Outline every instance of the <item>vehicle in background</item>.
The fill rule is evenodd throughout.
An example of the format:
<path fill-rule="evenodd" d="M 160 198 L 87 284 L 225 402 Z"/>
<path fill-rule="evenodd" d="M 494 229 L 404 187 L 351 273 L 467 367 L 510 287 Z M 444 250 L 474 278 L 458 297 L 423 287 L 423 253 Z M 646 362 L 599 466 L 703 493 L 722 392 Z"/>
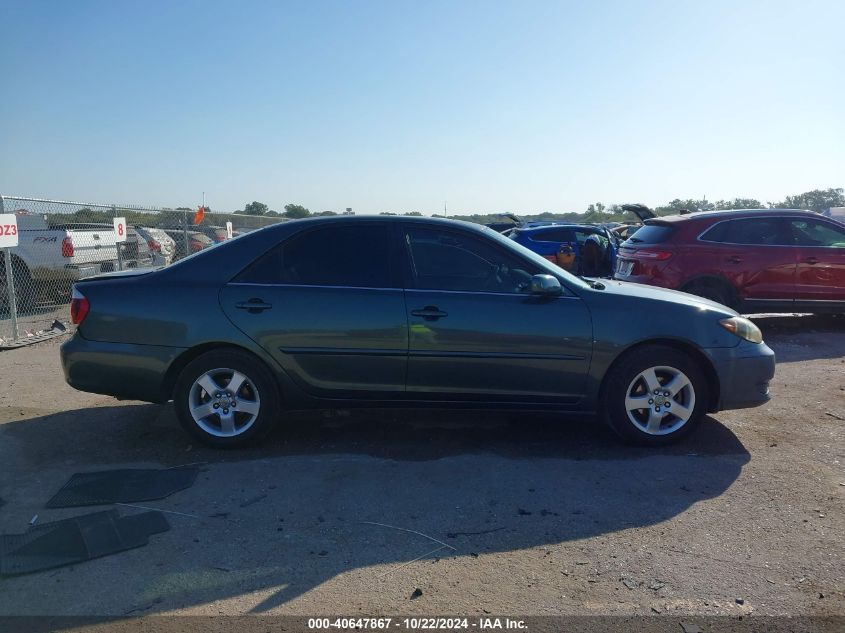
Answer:
<path fill-rule="evenodd" d="M 48 225 L 44 215 L 30 213 L 23 209 L 15 211 L 18 221 L 19 243 L 11 252 L 17 306 L 19 310 L 28 310 L 38 301 L 57 303 L 69 301 L 72 283 L 81 279 L 117 269 L 117 250 L 113 227 L 94 224 L 60 224 Z M 8 299 L 5 265 L 0 265 L 0 308 L 8 310 Z"/>
<path fill-rule="evenodd" d="M 508 213 L 503 213 L 499 215 L 504 219 L 500 222 L 494 222 L 485 224 L 485 226 L 495 231 L 503 234 L 517 227 L 525 224 L 523 220 L 514 214 Z"/>
<path fill-rule="evenodd" d="M 152 265 L 157 266 L 165 266 L 172 263 L 175 253 L 176 248 L 175 241 L 163 230 L 158 228 L 144 227 L 134 227 L 138 233 L 146 242 L 152 258 Z"/>
<path fill-rule="evenodd" d="M 630 238 L 643 224 L 646 219 L 657 217 L 655 213 L 645 205 L 641 204 L 622 204 L 621 208 L 637 217 L 639 221 L 634 223 L 629 222 L 620 224 L 611 228 L 612 232 L 616 235 L 620 243 Z"/>
<path fill-rule="evenodd" d="M 192 229 L 186 232 L 182 229 L 164 229 L 165 233 L 173 239 L 175 244 L 175 251 L 173 261 L 177 261 L 189 255 L 210 247 L 214 245 L 213 240 L 204 234 Z M 187 251 L 186 248 L 186 234 L 187 236 Z"/>
<path fill-rule="evenodd" d="M 212 240 L 216 244 L 222 243 L 229 239 L 228 236 L 227 229 L 224 227 L 201 224 L 193 227 L 194 230 L 204 234 Z"/>
<path fill-rule="evenodd" d="M 644 226 L 620 246 L 615 279 L 641 283 L 688 292 L 746 312 L 845 312 L 845 226 L 814 212 L 787 209 L 714 211 L 647 219 Z"/>
<path fill-rule="evenodd" d="M 152 254 L 146 240 L 137 231 L 134 227 L 127 227 L 125 240 L 119 244 L 121 259 L 118 263 L 124 269 L 148 267 L 152 266 L 154 261 Z"/>
<path fill-rule="evenodd" d="M 611 230 L 601 225 L 552 223 L 536 225 L 524 225 L 513 229 L 506 234 L 509 238 L 556 264 L 572 261 L 561 266 L 568 271 L 579 276 L 598 277 L 611 277 L 615 268 L 618 240 Z M 575 256 L 570 258 L 569 252 Z"/>
<path fill-rule="evenodd" d="M 510 239 L 476 224 L 430 218 L 342 216 L 290 221 L 242 236 L 168 267 L 103 276 L 76 284 L 71 312 L 77 331 L 60 349 L 66 381 L 76 389 L 128 399 L 161 402 L 172 400 L 180 423 L 195 439 L 217 447 L 237 447 L 264 437 L 281 419 L 283 411 L 357 406 L 464 407 L 495 409 L 542 409 L 598 416 L 625 440 L 650 445 L 665 444 L 689 434 L 706 413 L 766 403 L 776 363 L 757 326 L 726 307 L 691 295 L 610 280 L 588 282 L 573 276 Z"/>
<path fill-rule="evenodd" d="M 824 215 L 842 224 L 845 224 L 845 207 L 832 207 L 821 213 Z"/>

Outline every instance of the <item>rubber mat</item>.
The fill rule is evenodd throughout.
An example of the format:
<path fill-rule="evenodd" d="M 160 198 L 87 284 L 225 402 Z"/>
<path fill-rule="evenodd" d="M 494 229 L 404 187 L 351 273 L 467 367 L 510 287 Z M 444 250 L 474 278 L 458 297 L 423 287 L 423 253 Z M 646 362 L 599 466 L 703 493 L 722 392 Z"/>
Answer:
<path fill-rule="evenodd" d="M 162 499 L 193 484 L 198 472 L 196 466 L 166 469 L 126 469 L 74 474 L 66 484 L 47 502 L 46 507 L 55 508 L 110 504 L 118 502 L 125 503 Z"/>
<path fill-rule="evenodd" d="M 25 574 L 78 563 L 146 545 L 150 535 L 167 531 L 170 527 L 163 513 L 154 511 L 120 517 L 115 509 L 34 526 L 22 534 L 0 535 L 0 575 L 14 575 Z"/>

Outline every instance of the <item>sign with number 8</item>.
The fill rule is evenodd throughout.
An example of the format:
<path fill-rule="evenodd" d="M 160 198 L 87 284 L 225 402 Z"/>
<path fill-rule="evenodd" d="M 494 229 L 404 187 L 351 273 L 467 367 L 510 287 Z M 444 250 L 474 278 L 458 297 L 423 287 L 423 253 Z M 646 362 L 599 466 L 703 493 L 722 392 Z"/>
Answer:
<path fill-rule="evenodd" d="M 126 241 L 126 224 L 125 217 L 119 217 L 114 218 L 114 222 L 115 242 L 121 242 Z"/>

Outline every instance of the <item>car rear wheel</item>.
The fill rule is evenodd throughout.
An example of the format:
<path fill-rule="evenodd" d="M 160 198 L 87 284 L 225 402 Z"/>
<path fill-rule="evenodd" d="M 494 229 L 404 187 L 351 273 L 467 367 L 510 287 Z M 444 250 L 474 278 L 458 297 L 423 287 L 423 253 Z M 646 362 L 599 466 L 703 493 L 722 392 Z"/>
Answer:
<path fill-rule="evenodd" d="M 663 445 L 677 440 L 691 432 L 706 412 L 708 397 L 707 382 L 697 365 L 687 354 L 670 347 L 656 345 L 638 348 L 624 357 L 609 371 L 602 394 L 602 418 L 624 441 L 647 445 Z"/>
<path fill-rule="evenodd" d="M 278 418 L 280 399 L 276 382 L 268 368 L 258 359 L 247 353 L 236 350 L 222 350 L 205 353 L 187 364 L 180 374 L 174 390 L 174 403 L 181 425 L 195 438 L 208 445 L 221 448 L 238 447 L 252 443 L 262 438 L 271 430 Z"/>

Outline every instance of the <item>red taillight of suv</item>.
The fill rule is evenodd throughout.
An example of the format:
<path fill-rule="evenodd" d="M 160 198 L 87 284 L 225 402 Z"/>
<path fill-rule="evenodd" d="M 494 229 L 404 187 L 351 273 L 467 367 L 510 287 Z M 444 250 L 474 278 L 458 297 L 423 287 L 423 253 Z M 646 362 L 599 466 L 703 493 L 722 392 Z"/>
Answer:
<path fill-rule="evenodd" d="M 201 242 L 196 240 L 191 240 L 190 243 L 190 248 L 192 252 L 198 252 L 204 249 L 204 244 Z"/>
<path fill-rule="evenodd" d="M 61 248 L 61 253 L 63 257 L 70 258 L 74 257 L 74 247 L 72 239 L 70 236 L 66 236 L 62 241 Z"/>
<path fill-rule="evenodd" d="M 70 306 L 70 310 L 71 322 L 76 325 L 80 325 L 89 312 L 90 306 L 88 299 L 75 287 L 73 289 Z"/>
<path fill-rule="evenodd" d="M 149 239 L 151 240 L 148 240 L 148 247 L 150 251 L 157 252 L 161 253 L 161 247 L 160 243 L 153 239 Z"/>
<path fill-rule="evenodd" d="M 637 249 L 634 253 L 625 253 L 626 257 L 652 260 L 659 261 L 664 261 L 670 258 L 673 254 L 671 251 L 661 250 Z"/>

